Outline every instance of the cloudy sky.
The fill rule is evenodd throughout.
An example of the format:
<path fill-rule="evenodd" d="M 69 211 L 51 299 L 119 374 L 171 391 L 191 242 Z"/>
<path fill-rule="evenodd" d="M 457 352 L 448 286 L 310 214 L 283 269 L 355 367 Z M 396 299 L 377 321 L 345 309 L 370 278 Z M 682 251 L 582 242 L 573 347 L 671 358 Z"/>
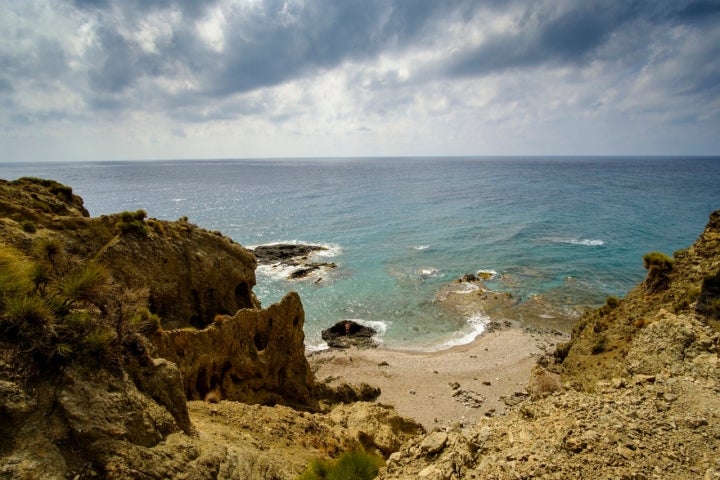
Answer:
<path fill-rule="evenodd" d="M 720 154 L 720 0 L 176 0 L 1 0 L 0 27 L 0 161 L 415 155 L 509 155 Z"/>

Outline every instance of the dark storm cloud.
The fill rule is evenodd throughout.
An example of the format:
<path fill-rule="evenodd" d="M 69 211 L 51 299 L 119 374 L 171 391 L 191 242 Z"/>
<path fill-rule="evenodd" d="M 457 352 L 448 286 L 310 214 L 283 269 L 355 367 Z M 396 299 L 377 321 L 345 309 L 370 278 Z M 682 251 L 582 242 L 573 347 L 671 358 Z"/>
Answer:
<path fill-rule="evenodd" d="M 250 8 L 226 8 L 225 49 L 220 54 L 208 47 L 197 34 L 191 21 L 201 19 L 211 6 L 210 2 L 166 0 L 156 2 L 97 0 L 74 0 L 73 5 L 96 14 L 100 24 L 96 32 L 99 42 L 89 77 L 91 87 L 97 92 L 115 93 L 130 87 L 142 78 L 150 78 L 173 71 L 178 65 L 182 65 L 200 80 L 200 90 L 209 95 L 220 97 L 275 85 L 322 70 L 335 67 L 344 61 L 361 61 L 373 57 L 388 48 L 405 48 L 415 43 L 429 29 L 437 36 L 442 19 L 455 14 L 470 16 L 477 2 L 456 0 L 444 2 L 429 0 L 401 1 L 392 2 L 379 0 L 319 0 L 297 4 L 268 0 Z M 141 46 L 129 40 L 120 32 L 136 25 L 144 15 L 170 8 L 180 9 L 186 22 L 174 30 L 172 40 L 159 47 L 157 54 L 152 55 L 142 51 Z M 122 12 L 123 18 L 117 22 L 116 11 Z"/>
<path fill-rule="evenodd" d="M 510 33 L 501 33 L 493 35 L 477 47 L 459 52 L 440 67 L 440 75 L 461 76 L 480 76 L 515 69 L 548 65 L 582 65 L 599 58 L 603 58 L 603 49 L 613 42 L 628 47 L 627 42 L 634 42 L 633 48 L 645 48 L 652 36 L 674 25 L 698 23 L 718 14 L 720 10 L 720 1 L 702 1 L 692 2 L 631 0 L 631 1 L 596 0 L 592 1 L 570 2 L 567 9 L 558 11 L 553 3 L 532 5 L 523 14 L 518 16 L 517 29 Z M 620 51 L 612 49 L 615 60 L 623 61 L 618 56 L 635 54 L 631 49 Z"/>
<path fill-rule="evenodd" d="M 498 73 L 564 65 L 580 68 L 596 60 L 605 60 L 610 67 L 636 73 L 649 63 L 653 41 L 672 47 L 669 29 L 681 25 L 692 31 L 718 32 L 720 1 L 634 0 L 533 1 L 421 0 L 310 0 L 301 3 L 270 0 L 249 4 L 227 4 L 221 1 L 179 0 L 67 0 L 63 7 L 87 18 L 92 26 L 92 45 L 84 50 L 78 66 L 70 73 L 70 59 L 59 42 L 36 37 L 31 51 L 0 52 L 0 63 L 7 80 L 0 82 L 0 91 L 13 93 L 16 82 L 58 78 L 80 93 L 89 107 L 105 111 L 128 109 L 150 109 L 193 121 L 257 114 L 263 110 L 263 104 L 228 102 L 234 95 L 253 92 L 335 69 L 346 63 L 363 64 L 385 54 L 401 56 L 405 53 L 445 51 L 449 30 L 476 30 L 485 35 L 480 42 L 459 42 L 445 58 L 432 57 L 413 68 L 409 79 L 392 72 L 381 72 L 362 85 L 369 90 L 389 91 L 407 82 L 417 87 L 438 80 L 481 77 Z M 679 62 L 688 74 L 658 79 L 654 86 L 695 95 L 718 91 L 718 46 L 699 48 Z M 169 32 L 150 49 L 133 35 L 150 15 L 167 16 Z M 220 50 L 207 43 L 196 26 L 217 8 L 223 10 L 224 47 Z M 510 18 L 514 28 L 488 28 L 499 15 Z M 166 89 L 162 81 L 181 83 L 187 81 L 186 89 Z M 223 106 L 212 105 L 197 114 L 197 106 L 224 100 Z M 171 20 L 171 12 L 180 13 L 181 21 Z M 398 92 L 397 99 L 413 98 L 406 93 Z"/>

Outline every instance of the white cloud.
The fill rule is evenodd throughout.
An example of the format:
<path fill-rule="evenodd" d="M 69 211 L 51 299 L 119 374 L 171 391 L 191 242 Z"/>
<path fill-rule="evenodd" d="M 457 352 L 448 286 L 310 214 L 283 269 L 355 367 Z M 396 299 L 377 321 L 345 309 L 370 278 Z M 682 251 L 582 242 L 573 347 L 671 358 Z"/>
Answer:
<path fill-rule="evenodd" d="M 540 2 L 428 3 L 409 10 L 404 2 L 265 1 L 239 2 L 225 0 L 203 5 L 172 0 L 159 3 L 107 2 L 107 6 L 80 8 L 58 0 L 11 1 L 0 20 L 0 160 L 145 158 L 349 155 L 716 153 L 720 150 L 720 26 L 716 11 L 690 15 L 708 6 L 658 2 L 633 11 L 613 2 Z"/>

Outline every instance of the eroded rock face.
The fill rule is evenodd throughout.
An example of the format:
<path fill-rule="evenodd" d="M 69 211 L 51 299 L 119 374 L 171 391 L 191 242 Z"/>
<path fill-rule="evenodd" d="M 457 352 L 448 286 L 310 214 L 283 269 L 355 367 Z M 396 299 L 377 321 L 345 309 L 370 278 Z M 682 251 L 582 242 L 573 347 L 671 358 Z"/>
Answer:
<path fill-rule="evenodd" d="M 151 227 L 147 235 L 124 235 L 111 239 L 99 252 L 98 259 L 111 268 L 115 279 L 131 288 L 148 288 L 150 310 L 160 316 L 165 329 L 188 327 L 203 328 L 211 323 L 216 315 L 232 315 L 240 309 L 253 308 L 258 305 L 251 292 L 255 282 L 255 258 L 243 248 L 226 237 L 196 227 L 186 222 L 176 222 L 171 224 L 153 223 L 159 227 Z"/>
<path fill-rule="evenodd" d="M 209 392 L 219 392 L 220 398 L 254 404 L 271 405 L 275 404 L 308 407 L 313 404 L 311 392 L 313 377 L 304 352 L 304 313 L 299 296 L 295 293 L 289 293 L 279 302 L 265 309 L 242 309 L 233 316 L 218 318 L 216 322 L 201 331 L 185 329 L 161 332 L 152 338 L 160 356 L 176 363 L 182 373 L 185 390 L 188 400 L 204 399 Z"/>

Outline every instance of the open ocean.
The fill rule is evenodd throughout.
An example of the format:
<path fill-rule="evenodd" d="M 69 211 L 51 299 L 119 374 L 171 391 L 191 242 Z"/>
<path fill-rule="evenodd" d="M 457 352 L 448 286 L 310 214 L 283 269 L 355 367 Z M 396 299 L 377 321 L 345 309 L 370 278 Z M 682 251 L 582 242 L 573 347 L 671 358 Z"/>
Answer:
<path fill-rule="evenodd" d="M 477 158 L 381 158 L 0 164 L 0 178 L 11 180 L 27 175 L 54 179 L 73 187 L 93 216 L 143 208 L 152 217 L 174 221 L 183 216 L 203 228 L 219 230 L 246 247 L 282 241 L 329 245 L 325 260 L 339 265 L 321 280 L 288 281 L 272 268 L 259 268 L 255 293 L 266 307 L 291 289 L 300 292 L 306 312 L 306 343 L 310 349 L 321 346 L 320 331 L 342 319 L 358 319 L 380 329 L 382 342 L 393 347 L 431 349 L 466 342 L 482 329 L 486 318 L 477 316 L 466 318 L 449 314 L 434 301 L 438 292 L 458 277 L 483 270 L 498 273 L 486 286 L 526 299 L 537 295 L 564 307 L 601 304 L 608 295 L 622 296 L 645 276 L 641 256 L 656 249 L 668 254 L 690 245 L 701 232 L 711 211 L 720 208 L 720 158 L 481 157 Z"/>

